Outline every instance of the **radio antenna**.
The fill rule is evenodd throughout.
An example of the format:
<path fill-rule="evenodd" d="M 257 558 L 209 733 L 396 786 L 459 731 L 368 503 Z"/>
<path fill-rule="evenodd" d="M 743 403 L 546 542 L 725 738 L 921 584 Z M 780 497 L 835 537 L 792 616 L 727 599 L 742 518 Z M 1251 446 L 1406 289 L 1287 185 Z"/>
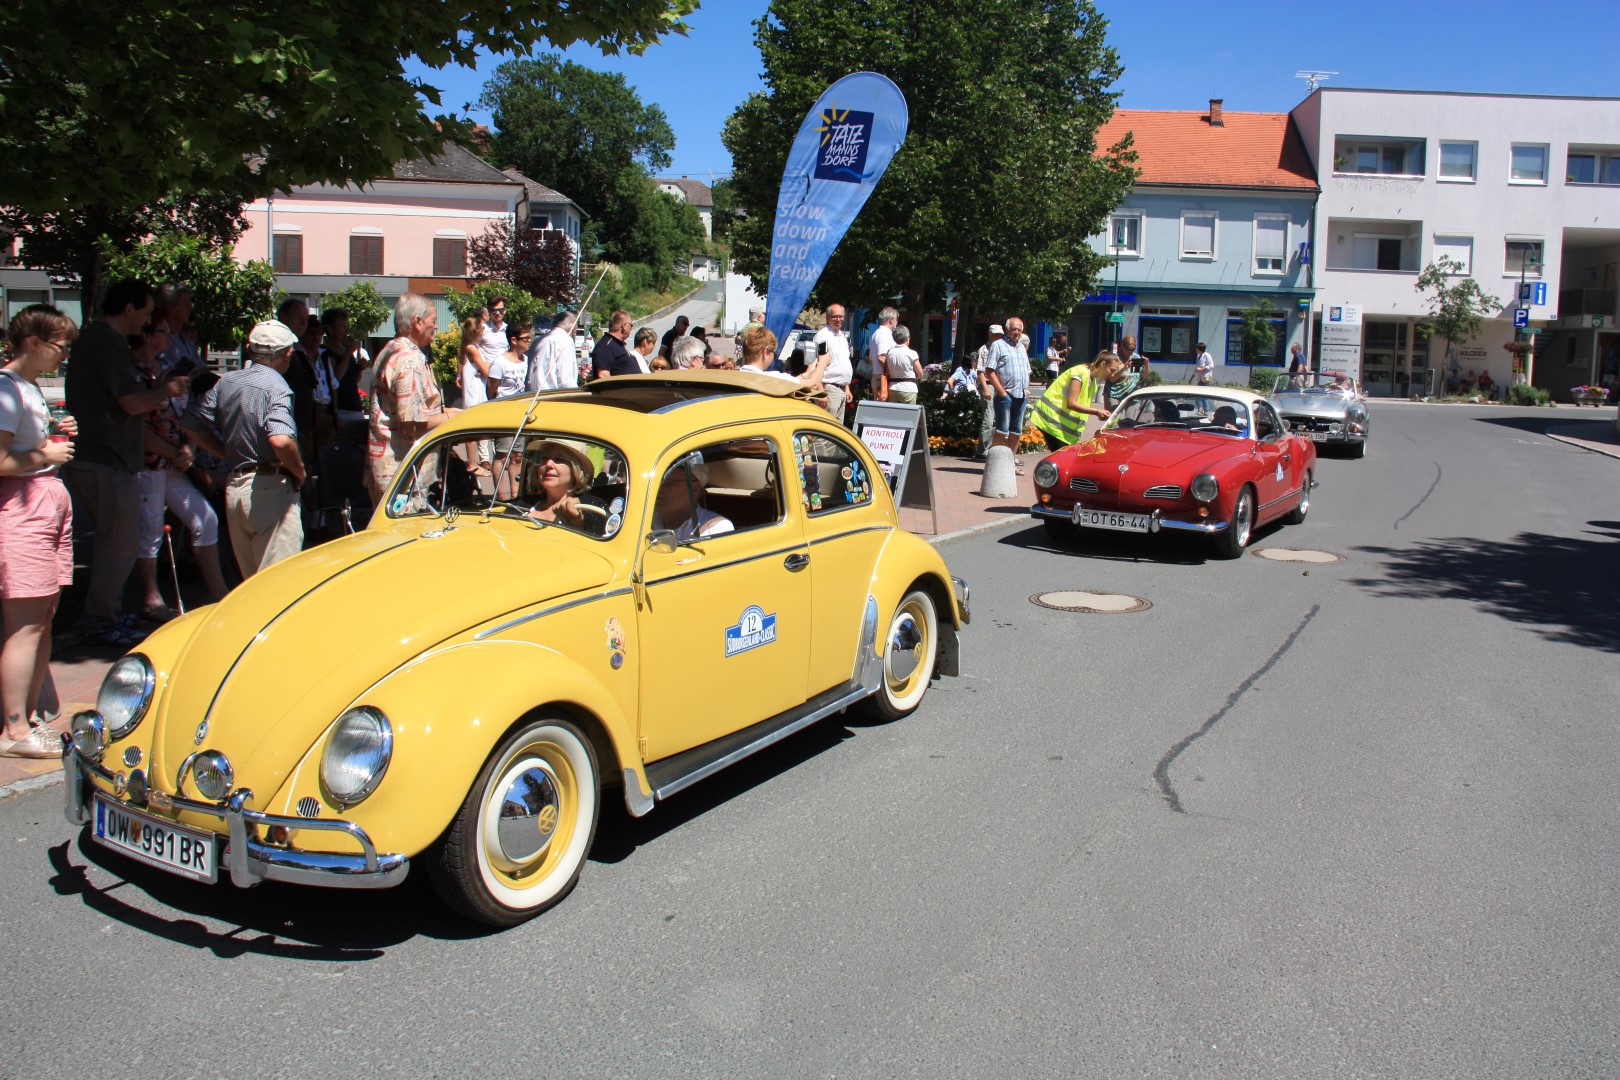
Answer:
<path fill-rule="evenodd" d="M 1317 90 L 1322 82 L 1335 75 L 1340 73 L 1336 71 L 1308 70 L 1297 71 L 1294 77 L 1304 79 L 1306 83 L 1307 95 Z"/>

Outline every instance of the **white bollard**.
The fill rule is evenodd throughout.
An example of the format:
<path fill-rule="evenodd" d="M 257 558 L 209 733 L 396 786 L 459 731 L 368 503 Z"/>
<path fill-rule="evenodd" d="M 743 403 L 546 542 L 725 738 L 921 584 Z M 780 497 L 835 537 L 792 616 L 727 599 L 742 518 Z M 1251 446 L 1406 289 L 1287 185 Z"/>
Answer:
<path fill-rule="evenodd" d="M 1018 494 L 1015 457 L 1011 449 L 1003 445 L 995 445 L 987 452 L 979 495 L 986 497 L 1000 499 L 1016 498 Z"/>

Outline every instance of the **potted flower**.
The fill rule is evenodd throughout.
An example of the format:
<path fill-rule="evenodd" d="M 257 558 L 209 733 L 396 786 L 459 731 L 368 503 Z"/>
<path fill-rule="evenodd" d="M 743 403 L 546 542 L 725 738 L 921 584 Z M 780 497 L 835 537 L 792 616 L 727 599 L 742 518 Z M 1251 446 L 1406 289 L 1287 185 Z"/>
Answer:
<path fill-rule="evenodd" d="M 1597 406 L 1602 405 L 1607 395 L 1607 391 L 1602 386 L 1582 385 L 1571 388 L 1572 398 L 1577 405 L 1590 405 Z"/>

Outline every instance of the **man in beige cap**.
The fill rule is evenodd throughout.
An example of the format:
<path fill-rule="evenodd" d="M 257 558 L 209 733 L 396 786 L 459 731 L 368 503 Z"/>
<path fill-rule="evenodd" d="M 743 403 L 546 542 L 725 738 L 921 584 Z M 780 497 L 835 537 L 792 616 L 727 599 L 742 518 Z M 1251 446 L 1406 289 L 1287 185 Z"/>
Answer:
<path fill-rule="evenodd" d="M 284 378 L 297 337 L 284 323 L 273 320 L 257 324 L 248 335 L 247 351 L 251 364 L 241 370 L 227 373 L 205 393 L 193 399 L 182 425 L 199 444 L 224 460 L 230 475 L 226 495 L 227 520 L 238 566 L 244 578 L 301 550 L 303 537 L 298 494 L 307 474 L 298 449 L 291 390 Z"/>
<path fill-rule="evenodd" d="M 988 376 L 988 359 L 991 348 L 1006 335 L 1001 324 L 992 324 L 988 331 L 988 340 L 976 353 L 973 371 L 983 408 L 978 444 L 974 460 L 983 461 L 993 438 L 994 418 L 994 400 Z"/>

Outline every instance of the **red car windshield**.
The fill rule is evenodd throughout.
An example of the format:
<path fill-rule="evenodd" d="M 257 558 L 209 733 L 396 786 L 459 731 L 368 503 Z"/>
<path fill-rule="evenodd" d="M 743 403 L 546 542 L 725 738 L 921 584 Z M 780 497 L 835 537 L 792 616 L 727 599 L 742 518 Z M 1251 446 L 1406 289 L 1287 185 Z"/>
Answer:
<path fill-rule="evenodd" d="M 1250 407 L 1241 400 L 1183 391 L 1133 393 L 1113 414 L 1108 425 L 1108 429 L 1117 430 L 1153 427 L 1203 431 L 1229 435 L 1246 435 L 1251 429 Z"/>

